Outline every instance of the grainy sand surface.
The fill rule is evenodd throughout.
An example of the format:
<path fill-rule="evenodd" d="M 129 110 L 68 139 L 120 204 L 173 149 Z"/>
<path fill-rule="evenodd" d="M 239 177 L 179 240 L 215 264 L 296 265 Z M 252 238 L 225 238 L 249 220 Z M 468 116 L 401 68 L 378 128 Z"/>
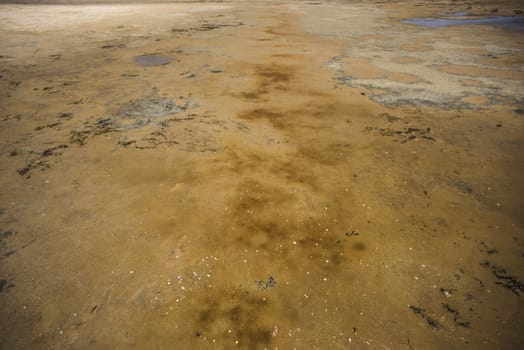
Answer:
<path fill-rule="evenodd" d="M 0 4 L 0 348 L 11 349 L 519 349 L 523 347 L 524 169 L 524 32 L 510 26 L 466 25 L 432 28 L 401 22 L 411 18 L 455 18 L 460 11 L 473 18 L 522 15 L 520 2 L 457 1 L 353 2 L 252 1 L 211 3 L 42 5 Z"/>

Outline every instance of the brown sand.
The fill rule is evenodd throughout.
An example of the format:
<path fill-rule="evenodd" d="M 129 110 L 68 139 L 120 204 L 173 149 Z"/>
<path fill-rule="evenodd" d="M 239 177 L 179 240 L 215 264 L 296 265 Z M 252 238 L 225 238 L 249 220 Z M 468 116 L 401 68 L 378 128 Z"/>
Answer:
<path fill-rule="evenodd" d="M 524 188 L 524 95 L 522 80 L 524 61 L 522 32 L 491 26 L 460 26 L 434 29 L 402 24 L 400 19 L 433 16 L 452 11 L 509 14 L 522 10 L 517 3 L 401 2 L 302 2 L 298 1 L 58 6 L 0 5 L 0 172 L 0 260 L 0 347 L 7 349 L 515 349 L 522 347 Z M 488 58 L 512 64 L 489 64 Z"/>

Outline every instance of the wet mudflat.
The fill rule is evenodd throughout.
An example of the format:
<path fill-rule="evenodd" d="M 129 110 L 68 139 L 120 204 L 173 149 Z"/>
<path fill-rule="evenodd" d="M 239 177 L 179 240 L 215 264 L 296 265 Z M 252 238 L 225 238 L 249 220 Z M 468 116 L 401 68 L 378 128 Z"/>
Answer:
<path fill-rule="evenodd" d="M 523 10 L 517 2 L 477 2 L 464 6 L 452 3 L 310 2 L 267 2 L 58 6 L 0 5 L 0 172 L 0 307 L 0 347 L 8 349 L 44 348 L 101 349 L 113 348 L 248 349 L 516 349 L 522 347 L 524 188 L 523 43 L 519 29 L 482 24 L 429 28 L 401 22 L 408 18 L 515 16 Z"/>

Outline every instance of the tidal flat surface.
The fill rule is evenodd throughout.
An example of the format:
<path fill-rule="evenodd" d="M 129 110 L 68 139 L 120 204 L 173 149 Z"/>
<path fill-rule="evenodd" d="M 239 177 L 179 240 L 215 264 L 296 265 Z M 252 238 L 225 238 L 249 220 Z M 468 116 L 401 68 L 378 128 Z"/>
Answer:
<path fill-rule="evenodd" d="M 518 29 L 488 25 L 466 25 L 429 28 L 401 22 L 409 18 L 438 18 L 447 13 L 481 17 L 522 15 L 520 2 L 449 2 L 232 2 L 88 5 L 0 5 L 0 348 L 11 349 L 521 349 L 523 344 L 524 174 L 524 41 Z"/>

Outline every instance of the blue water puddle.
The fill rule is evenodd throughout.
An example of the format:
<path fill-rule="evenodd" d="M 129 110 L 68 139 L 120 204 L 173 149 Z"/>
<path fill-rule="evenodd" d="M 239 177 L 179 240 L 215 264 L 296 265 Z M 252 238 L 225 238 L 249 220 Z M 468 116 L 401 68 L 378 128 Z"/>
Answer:
<path fill-rule="evenodd" d="M 454 14 L 456 18 L 419 18 L 402 20 L 402 23 L 419 25 L 429 27 L 442 27 L 462 25 L 489 25 L 500 26 L 520 30 L 524 30 L 524 16 L 501 16 L 478 18 L 469 16 L 465 17 L 461 14 L 461 15 Z"/>
<path fill-rule="evenodd" d="M 158 66 L 168 64 L 171 60 L 171 59 L 159 56 L 153 55 L 140 55 L 134 57 L 135 62 L 141 66 L 146 67 Z"/>
<path fill-rule="evenodd" d="M 448 16 L 468 16 L 469 14 L 468 12 L 460 11 L 458 12 L 453 12 L 443 13 L 443 15 Z"/>

